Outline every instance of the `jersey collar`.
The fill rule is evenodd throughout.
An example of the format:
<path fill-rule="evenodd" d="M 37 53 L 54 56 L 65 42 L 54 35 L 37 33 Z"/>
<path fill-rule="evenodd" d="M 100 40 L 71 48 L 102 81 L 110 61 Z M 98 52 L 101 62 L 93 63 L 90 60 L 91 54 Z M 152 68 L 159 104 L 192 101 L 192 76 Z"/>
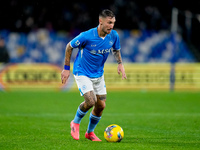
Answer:
<path fill-rule="evenodd" d="M 100 37 L 99 37 L 98 32 L 97 28 L 98 30 L 98 25 L 95 29 L 94 27 L 94 32 L 93 33 L 95 37 L 97 37 L 102 38 Z M 104 39 L 109 35 L 110 34 L 107 34 Z"/>

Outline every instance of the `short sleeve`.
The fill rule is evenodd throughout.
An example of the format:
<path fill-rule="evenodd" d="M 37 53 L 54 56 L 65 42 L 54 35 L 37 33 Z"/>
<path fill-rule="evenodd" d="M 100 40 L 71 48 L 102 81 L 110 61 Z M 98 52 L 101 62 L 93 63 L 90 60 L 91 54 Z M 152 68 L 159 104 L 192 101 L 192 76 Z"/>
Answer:
<path fill-rule="evenodd" d="M 114 34 L 114 38 L 115 38 L 113 46 L 114 51 L 115 50 L 120 50 L 121 49 L 119 36 L 117 32 L 115 30 Z"/>
<path fill-rule="evenodd" d="M 77 36 L 72 40 L 71 40 L 70 44 L 72 48 L 76 48 L 84 45 L 86 41 L 86 39 L 84 33 L 81 33 Z"/>

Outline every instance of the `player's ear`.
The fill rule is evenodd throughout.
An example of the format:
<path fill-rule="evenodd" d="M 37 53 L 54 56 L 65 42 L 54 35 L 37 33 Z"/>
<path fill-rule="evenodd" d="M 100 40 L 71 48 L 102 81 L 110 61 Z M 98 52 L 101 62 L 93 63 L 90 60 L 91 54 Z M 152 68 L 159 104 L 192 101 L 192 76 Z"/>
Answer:
<path fill-rule="evenodd" d="M 99 17 L 99 24 L 102 25 L 102 21 Z"/>
<path fill-rule="evenodd" d="M 103 23 L 102 24 L 103 20 L 102 17 L 99 17 L 99 24 L 102 25 Z"/>

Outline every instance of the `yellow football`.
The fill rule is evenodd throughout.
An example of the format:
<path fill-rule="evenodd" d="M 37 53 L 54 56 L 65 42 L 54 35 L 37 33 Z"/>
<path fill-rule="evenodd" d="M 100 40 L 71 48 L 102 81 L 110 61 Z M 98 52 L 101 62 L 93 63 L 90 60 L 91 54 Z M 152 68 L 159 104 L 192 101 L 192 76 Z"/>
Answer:
<path fill-rule="evenodd" d="M 123 129 L 118 125 L 116 124 L 112 124 L 110 125 L 105 129 L 104 134 L 104 138 L 109 142 L 120 142 L 124 137 L 124 133 Z"/>

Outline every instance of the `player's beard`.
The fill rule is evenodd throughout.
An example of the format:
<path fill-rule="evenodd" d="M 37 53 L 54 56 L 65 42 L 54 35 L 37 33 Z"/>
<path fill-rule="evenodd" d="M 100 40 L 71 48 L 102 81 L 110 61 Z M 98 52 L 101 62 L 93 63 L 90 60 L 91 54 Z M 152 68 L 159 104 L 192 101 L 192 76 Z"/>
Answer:
<path fill-rule="evenodd" d="M 106 34 L 108 34 L 113 30 L 111 29 L 107 29 L 108 33 Z"/>
<path fill-rule="evenodd" d="M 113 30 L 111 29 L 105 29 L 105 27 L 102 31 L 106 34 L 108 34 Z"/>

